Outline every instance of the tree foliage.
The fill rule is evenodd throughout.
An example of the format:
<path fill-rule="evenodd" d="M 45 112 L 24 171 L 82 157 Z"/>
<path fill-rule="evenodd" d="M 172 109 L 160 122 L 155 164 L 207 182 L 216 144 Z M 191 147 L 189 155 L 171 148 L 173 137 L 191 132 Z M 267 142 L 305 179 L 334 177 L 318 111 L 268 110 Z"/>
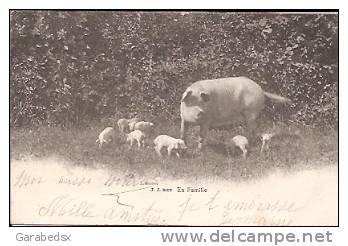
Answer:
<path fill-rule="evenodd" d="M 162 117 L 169 120 L 177 119 L 179 115 L 179 103 L 181 95 L 188 85 L 197 80 L 234 76 L 246 76 L 258 82 L 265 90 L 291 98 L 294 103 L 286 113 L 291 120 L 308 124 L 327 124 L 336 125 L 338 118 L 337 106 L 338 82 L 338 16 L 333 14 L 301 14 L 202 12 L 149 12 L 85 11 L 11 11 L 10 16 L 10 94 L 11 126 L 39 124 L 80 125 L 97 118 L 115 115 L 127 117 L 136 114 L 142 114 L 147 117 Z M 279 111 L 270 106 L 265 113 L 279 118 Z"/>

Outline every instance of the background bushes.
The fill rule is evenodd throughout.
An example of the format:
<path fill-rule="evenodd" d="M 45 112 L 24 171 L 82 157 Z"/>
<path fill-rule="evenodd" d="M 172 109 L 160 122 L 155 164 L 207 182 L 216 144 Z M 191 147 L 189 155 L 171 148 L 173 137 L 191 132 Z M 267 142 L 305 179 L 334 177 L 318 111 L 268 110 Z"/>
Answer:
<path fill-rule="evenodd" d="M 127 117 L 140 114 L 147 118 L 155 117 L 168 120 L 177 120 L 179 116 L 179 101 L 182 93 L 188 85 L 197 80 L 233 76 L 246 76 L 258 82 L 265 90 L 291 98 L 295 103 L 288 109 L 277 106 L 269 106 L 265 112 L 268 117 L 279 118 L 286 118 L 301 124 L 338 126 L 338 14 L 297 14 L 202 12 L 182 12 L 52 11 L 12 11 L 10 19 L 10 127 L 44 124 L 65 126 L 84 125 L 94 120 L 115 115 L 119 117 Z"/>

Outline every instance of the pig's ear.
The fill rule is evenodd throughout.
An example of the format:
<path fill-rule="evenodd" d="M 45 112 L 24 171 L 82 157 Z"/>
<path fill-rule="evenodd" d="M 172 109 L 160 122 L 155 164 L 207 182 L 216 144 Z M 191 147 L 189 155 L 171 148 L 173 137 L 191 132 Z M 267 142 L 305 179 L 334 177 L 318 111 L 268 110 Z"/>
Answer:
<path fill-rule="evenodd" d="M 182 102 L 186 101 L 189 96 L 192 95 L 192 90 L 188 90 L 186 91 L 185 91 L 183 95 L 181 100 Z"/>
<path fill-rule="evenodd" d="M 208 93 L 204 92 L 201 92 L 200 94 L 203 101 L 205 102 L 209 101 L 210 97 Z"/>

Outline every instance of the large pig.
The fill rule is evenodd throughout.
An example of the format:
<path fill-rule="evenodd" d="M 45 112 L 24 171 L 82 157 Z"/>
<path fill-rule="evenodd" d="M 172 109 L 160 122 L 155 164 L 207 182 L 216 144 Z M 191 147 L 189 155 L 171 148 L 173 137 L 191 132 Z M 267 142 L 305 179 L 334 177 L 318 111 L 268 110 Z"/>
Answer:
<path fill-rule="evenodd" d="M 250 136 L 253 135 L 256 126 L 255 122 L 264 106 L 265 96 L 279 103 L 291 103 L 291 100 L 271 93 L 264 92 L 260 86 L 249 78 L 243 77 L 232 77 L 230 78 L 225 78 L 209 80 L 204 80 L 196 82 L 189 86 L 183 94 L 180 107 L 181 113 L 181 134 L 180 138 L 186 140 L 186 133 L 189 125 L 200 125 L 200 135 L 198 147 L 200 150 L 202 147 L 209 128 L 229 125 L 238 122 L 242 121 L 246 122 Z"/>

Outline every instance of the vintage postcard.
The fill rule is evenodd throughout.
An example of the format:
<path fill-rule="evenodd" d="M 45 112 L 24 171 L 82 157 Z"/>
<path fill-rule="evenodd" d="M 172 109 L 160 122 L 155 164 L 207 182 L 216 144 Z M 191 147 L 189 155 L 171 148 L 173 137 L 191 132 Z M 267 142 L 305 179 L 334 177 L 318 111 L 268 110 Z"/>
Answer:
<path fill-rule="evenodd" d="M 338 226 L 338 12 L 264 12 L 206 11 L 118 11 L 10 10 L 10 225 L 116 225 L 259 226 Z"/>

